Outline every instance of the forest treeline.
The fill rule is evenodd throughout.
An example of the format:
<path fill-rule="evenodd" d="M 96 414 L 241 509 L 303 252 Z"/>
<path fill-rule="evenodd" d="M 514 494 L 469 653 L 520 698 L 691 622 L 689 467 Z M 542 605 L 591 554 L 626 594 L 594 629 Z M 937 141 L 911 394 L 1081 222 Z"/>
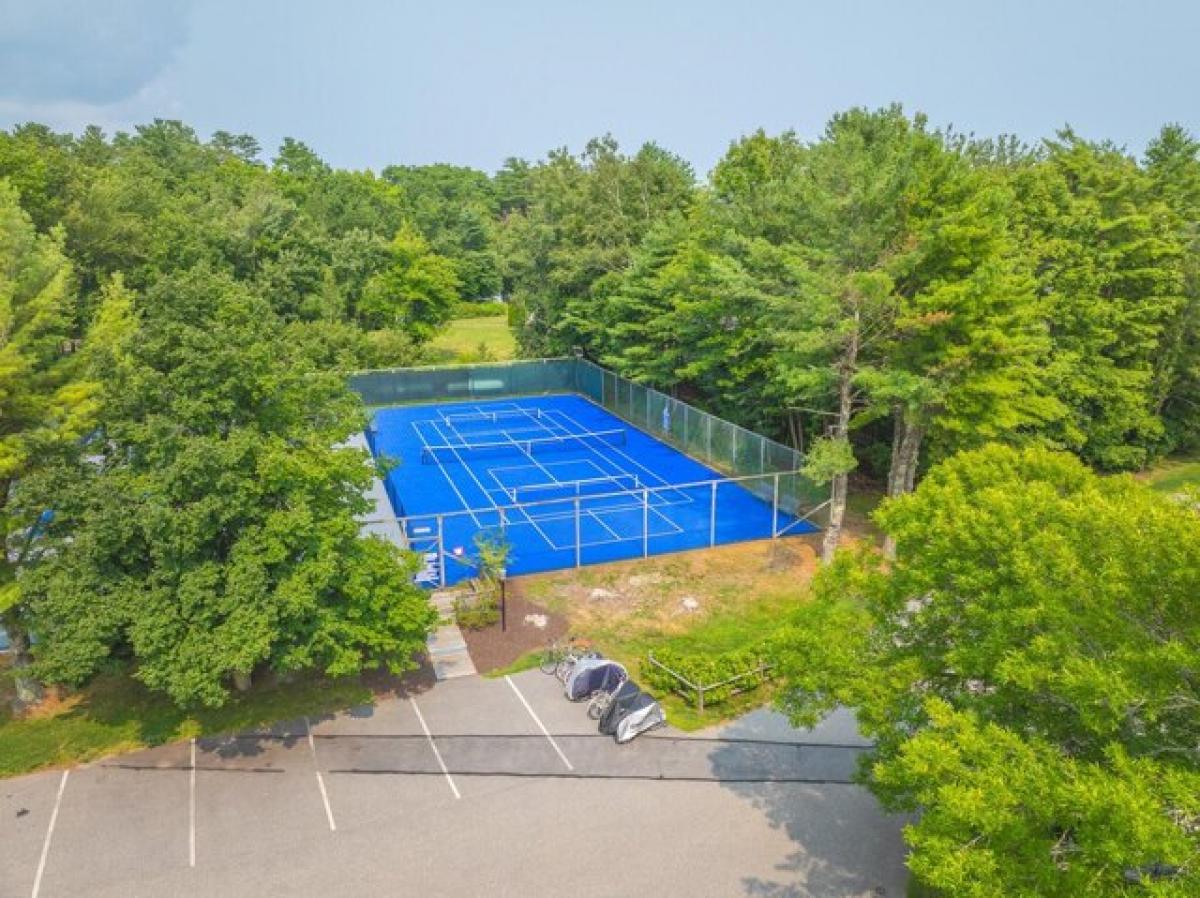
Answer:
<path fill-rule="evenodd" d="M 817 139 L 757 133 L 734 142 L 705 182 L 680 158 L 651 143 L 627 155 L 608 137 L 531 162 L 510 158 L 494 175 L 450 165 L 390 166 L 379 172 L 336 170 L 300 141 L 286 138 L 270 160 L 252 136 L 218 132 L 205 141 L 182 122 L 160 121 L 109 138 L 95 127 L 73 136 L 31 124 L 0 133 L 0 193 L 5 295 L 0 395 L 0 499 L 7 552 L 0 579 L 5 625 L 21 647 L 33 617 L 43 638 L 42 675 L 79 683 L 116 651 L 138 657 L 140 674 L 182 700 L 222 701 L 229 673 L 268 664 L 341 668 L 397 660 L 409 643 L 372 630 L 352 657 L 329 644 L 321 609 L 342 608 L 340 587 L 305 582 L 303 603 L 284 596 L 315 556 L 277 516 L 306 503 L 318 541 L 322 523 L 345 531 L 355 500 L 319 484 L 324 465 L 344 488 L 363 472 L 338 469 L 330 448 L 360 425 L 337 372 L 422 362 L 428 341 L 464 301 L 504 298 L 524 355 L 581 354 L 804 449 L 812 476 L 833 483 L 827 557 L 837 544 L 850 470 L 860 467 L 903 495 L 932 462 L 991 441 L 1066 449 L 1101 471 L 1136 469 L 1200 436 L 1200 144 L 1180 127 L 1166 126 L 1141 157 L 1065 132 L 1030 148 L 1011 139 L 978 140 L 930 129 L 924 119 L 895 107 L 840 113 Z M 279 595 L 280 608 L 259 613 L 255 648 L 225 646 L 211 634 L 240 615 L 239 589 Z M 259 475 L 271 453 L 304 444 L 314 453 L 310 483 L 301 471 L 264 483 Z M 181 594 L 222 596 L 190 622 L 175 619 Z M 274 540 L 279 565 L 249 563 L 251 541 Z M 82 583 L 114 594 L 81 620 Z M 146 599 L 163 602 L 163 619 L 142 627 Z"/>
<path fill-rule="evenodd" d="M 127 134 L 59 134 L 34 124 L 0 132 L 0 605 L 23 702 L 36 702 L 42 681 L 74 686 L 118 668 L 184 706 L 219 705 L 258 672 L 405 670 L 435 619 L 407 553 L 357 535 L 372 464 L 345 442 L 366 423 L 345 371 L 425 361 L 430 339 L 469 301 L 503 299 L 525 356 L 580 354 L 805 450 L 808 474 L 832 485 L 825 569 L 775 639 L 782 705 L 801 723 L 849 705 L 876 746 L 862 778 L 888 807 L 917 813 L 906 833 L 914 875 L 948 895 L 1195 895 L 1200 847 L 1200 701 L 1197 682 L 1200 527 L 1193 505 L 1156 495 L 1119 473 L 1200 442 L 1200 142 L 1181 128 L 1167 125 L 1140 156 L 1066 132 L 1034 145 L 942 133 L 896 107 L 840 113 L 816 139 L 758 133 L 736 140 L 708 178 L 653 143 L 626 154 L 608 137 L 531 162 L 509 159 L 494 175 L 450 165 L 390 166 L 377 173 L 336 169 L 290 138 L 269 158 L 251 136 L 218 132 L 205 141 L 183 123 L 159 120 Z M 861 548 L 834 554 L 852 470 L 878 477 L 893 498 L 876 515 L 894 559 Z"/>

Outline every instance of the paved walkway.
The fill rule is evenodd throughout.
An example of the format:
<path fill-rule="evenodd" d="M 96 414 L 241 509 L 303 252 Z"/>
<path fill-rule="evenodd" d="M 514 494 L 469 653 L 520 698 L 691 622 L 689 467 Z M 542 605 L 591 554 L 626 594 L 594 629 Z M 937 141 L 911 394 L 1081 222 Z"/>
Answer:
<path fill-rule="evenodd" d="M 437 680 L 443 680 L 472 675 L 477 673 L 460 629 L 454 621 L 453 612 L 454 592 L 449 590 L 435 590 L 432 595 L 432 599 L 439 612 L 439 627 L 427 638 L 427 649 Z"/>

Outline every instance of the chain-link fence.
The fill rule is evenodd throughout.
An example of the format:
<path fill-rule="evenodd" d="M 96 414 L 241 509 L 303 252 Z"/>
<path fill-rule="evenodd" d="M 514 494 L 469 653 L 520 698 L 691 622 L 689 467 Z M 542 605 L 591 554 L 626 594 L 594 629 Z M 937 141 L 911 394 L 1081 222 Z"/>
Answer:
<path fill-rule="evenodd" d="M 813 506 L 803 497 L 807 489 L 797 483 L 803 479 L 797 472 L 777 472 L 761 475 L 717 479 L 441 513 L 401 516 L 399 521 L 409 547 L 421 553 L 425 561 L 419 580 L 428 586 L 449 586 L 478 575 L 479 557 L 473 546 L 478 532 L 490 532 L 512 548 L 506 565 L 510 574 L 534 573 L 805 533 L 825 523 L 819 515 L 825 506 Z"/>
<path fill-rule="evenodd" d="M 723 478 L 608 496 L 521 503 L 508 513 L 497 507 L 407 518 L 393 490 L 388 490 L 411 546 L 423 548 L 430 574 L 446 585 L 470 574 L 471 553 L 448 553 L 447 547 L 468 547 L 475 531 L 489 528 L 537 530 L 540 539 L 528 541 L 516 567 L 523 573 L 802 532 L 808 524 L 823 526 L 829 490 L 814 484 L 799 472 L 803 459 L 798 451 L 582 359 L 565 358 L 500 363 L 378 370 L 351 374 L 350 385 L 370 407 L 475 399 L 484 400 L 571 393 L 584 396 L 655 439 L 672 446 L 723 474 Z M 749 514 L 743 502 L 751 497 L 764 505 L 758 514 Z M 589 537 L 588 528 L 603 525 L 603 538 Z M 595 501 L 605 506 L 600 517 L 587 506 Z M 666 510 L 673 506 L 692 510 L 687 514 Z"/>
<path fill-rule="evenodd" d="M 358 372 L 350 375 L 349 384 L 361 397 L 368 407 L 374 407 L 450 400 L 489 399 L 557 393 L 582 392 L 577 385 L 578 360 L 565 358 L 515 362 L 385 369 Z"/>
<path fill-rule="evenodd" d="M 576 360 L 575 391 L 592 399 L 618 416 L 656 438 L 673 446 L 723 473 L 736 477 L 798 471 L 803 464 L 803 456 L 796 450 L 653 389 L 636 383 L 585 360 Z M 817 505 L 828 498 L 828 490 L 820 488 L 801 477 L 788 478 L 789 490 L 796 491 L 787 500 Z"/>

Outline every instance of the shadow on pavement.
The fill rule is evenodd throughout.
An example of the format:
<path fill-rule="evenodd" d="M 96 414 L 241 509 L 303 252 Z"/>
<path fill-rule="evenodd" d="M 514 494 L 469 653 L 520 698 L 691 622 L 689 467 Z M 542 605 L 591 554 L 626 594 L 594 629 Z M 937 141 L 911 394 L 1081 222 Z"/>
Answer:
<path fill-rule="evenodd" d="M 720 732 L 729 741 L 714 748 L 709 757 L 717 781 L 762 812 L 772 827 L 783 830 L 796 848 L 777 864 L 778 878 L 744 877 L 744 894 L 764 898 L 844 898 L 861 896 L 902 898 L 907 882 L 901 833 L 906 817 L 886 814 L 869 792 L 851 782 L 859 762 L 870 751 L 867 743 L 823 742 L 832 735 L 791 729 L 782 715 L 760 710 L 731 723 Z M 821 784 L 796 779 L 755 782 L 736 776 L 747 760 L 736 748 L 747 739 L 761 746 L 776 742 L 775 752 L 782 748 L 781 735 L 790 730 L 796 757 L 786 762 L 827 776 Z M 833 728 L 833 738 L 848 739 L 844 719 Z M 759 760 L 772 763 L 786 754 Z"/>

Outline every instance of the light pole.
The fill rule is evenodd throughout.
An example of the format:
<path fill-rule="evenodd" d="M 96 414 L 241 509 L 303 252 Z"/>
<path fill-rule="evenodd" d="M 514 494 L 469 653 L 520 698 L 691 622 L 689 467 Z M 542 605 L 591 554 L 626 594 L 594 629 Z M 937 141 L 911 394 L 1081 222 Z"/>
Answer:
<path fill-rule="evenodd" d="M 502 567 L 498 571 L 500 582 L 500 608 L 501 626 L 502 632 L 506 632 L 506 579 L 507 573 L 506 568 Z"/>

